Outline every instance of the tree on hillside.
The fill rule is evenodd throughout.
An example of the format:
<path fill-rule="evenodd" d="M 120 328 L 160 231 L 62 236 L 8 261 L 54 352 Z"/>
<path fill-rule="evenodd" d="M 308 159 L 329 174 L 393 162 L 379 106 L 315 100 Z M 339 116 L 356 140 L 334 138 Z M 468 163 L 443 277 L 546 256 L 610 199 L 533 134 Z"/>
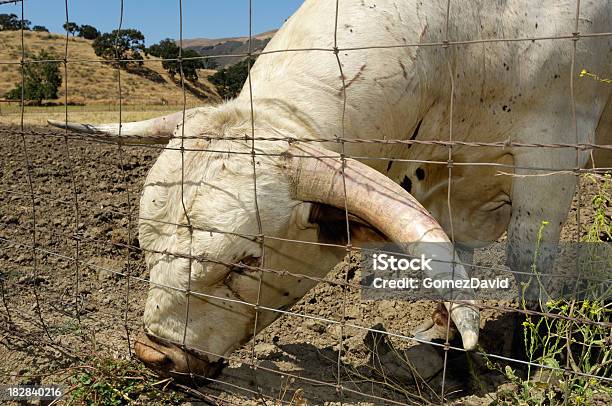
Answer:
<path fill-rule="evenodd" d="M 175 41 L 169 38 L 166 38 L 158 43 L 151 46 L 146 50 L 148 54 L 152 55 L 156 57 L 164 59 L 167 58 L 176 58 L 179 53 L 179 46 L 175 42 Z"/>
<path fill-rule="evenodd" d="M 36 25 L 32 27 L 32 31 L 41 32 L 49 32 L 49 31 L 46 27 L 38 25 Z"/>
<path fill-rule="evenodd" d="M 78 31 L 78 36 L 90 40 L 94 40 L 98 38 L 101 34 L 96 28 L 90 25 L 85 24 L 80 26 Z"/>
<path fill-rule="evenodd" d="M 197 69 L 201 69 L 205 68 L 205 66 L 202 59 L 183 59 L 182 64 L 183 69 L 183 73 L 186 79 L 193 81 L 197 81 L 198 79 Z M 202 56 L 195 51 L 190 49 L 183 49 L 182 58 L 198 58 Z"/>
<path fill-rule="evenodd" d="M 177 61 L 170 61 L 165 59 L 174 59 L 178 58 L 179 54 L 180 47 L 171 39 L 168 38 L 161 41 L 157 44 L 153 45 L 147 49 L 147 53 L 151 55 L 162 59 L 162 65 L 164 69 L 168 72 L 171 77 L 174 77 L 179 71 L 179 67 Z"/>
<path fill-rule="evenodd" d="M 74 37 L 76 32 L 79 30 L 79 26 L 76 23 L 72 22 L 67 22 L 63 24 L 63 28 L 68 32 Z"/>
<path fill-rule="evenodd" d="M 22 96 L 22 88 L 24 100 L 31 101 L 41 104 L 43 100 L 58 99 L 58 91 L 62 81 L 60 73 L 60 64 L 57 62 L 41 62 L 37 63 L 25 63 L 23 69 L 23 88 L 21 82 L 17 83 L 14 88 L 4 96 L 10 100 L 21 100 Z M 29 56 L 29 60 L 40 61 L 58 58 L 45 50 L 40 50 L 38 54 Z"/>
<path fill-rule="evenodd" d="M 97 56 L 101 57 L 108 60 L 116 60 L 117 56 L 122 61 L 119 66 L 126 67 L 130 60 L 136 62 L 139 66 L 143 66 L 143 58 L 142 54 L 145 50 L 144 42 L 145 38 L 143 34 L 139 31 L 134 29 L 124 29 L 120 30 L 115 30 L 110 33 L 104 33 L 95 39 L 92 46 Z"/>
<path fill-rule="evenodd" d="M 235 98 L 241 90 L 248 76 L 248 68 L 249 60 L 245 58 L 243 61 L 226 68 L 220 70 L 208 78 L 209 81 L 215 85 L 220 96 L 225 99 Z M 255 61 L 255 58 L 250 59 L 251 67 Z"/>
<path fill-rule="evenodd" d="M 163 68 L 173 77 L 178 74 L 180 74 L 180 65 L 176 60 L 179 56 L 180 47 L 176 43 L 174 40 L 167 38 L 152 46 L 147 49 L 147 53 L 157 57 L 163 59 L 162 64 Z M 184 49 L 182 53 L 182 58 L 188 58 L 183 60 L 182 64 L 184 76 L 187 80 L 194 81 L 198 79 L 197 69 L 202 69 L 206 67 L 202 59 L 188 59 L 191 58 L 197 58 L 201 56 L 198 53 L 192 50 L 186 50 Z"/>
<path fill-rule="evenodd" d="M 22 20 L 19 19 L 17 15 L 13 14 L 0 14 L 0 31 L 9 31 L 20 30 L 22 26 Z M 23 20 L 23 24 L 24 30 L 30 30 L 31 21 L 27 20 Z"/>

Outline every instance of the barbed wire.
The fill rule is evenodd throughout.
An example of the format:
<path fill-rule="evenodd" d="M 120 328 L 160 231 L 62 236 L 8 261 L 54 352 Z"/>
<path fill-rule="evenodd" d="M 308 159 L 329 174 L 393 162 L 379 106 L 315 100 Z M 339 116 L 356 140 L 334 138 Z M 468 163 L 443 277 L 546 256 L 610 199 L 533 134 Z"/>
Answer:
<path fill-rule="evenodd" d="M 218 134 L 207 134 L 203 132 L 199 135 L 189 136 L 174 136 L 170 138 L 181 140 L 232 141 L 250 142 L 254 141 L 285 142 L 289 144 L 312 143 L 330 143 L 388 145 L 423 145 L 445 147 L 459 146 L 463 147 L 518 148 L 553 148 L 558 149 L 567 148 L 581 151 L 596 150 L 612 150 L 612 144 L 599 144 L 579 142 L 575 143 L 549 143 L 519 142 L 510 140 L 497 142 L 454 141 L 440 140 L 426 140 L 378 139 L 362 139 L 337 137 L 333 138 L 296 138 L 291 136 L 281 137 L 260 136 L 254 137 L 249 135 L 237 136 Z M 114 145 L 118 144 L 127 146 L 148 147 L 172 151 L 173 147 L 141 144 L 137 140 L 149 141 L 153 140 L 166 141 L 170 139 L 169 137 L 156 137 L 129 135 L 125 136 L 102 136 L 98 133 L 88 134 L 69 131 L 68 136 L 77 140 Z M 63 137 L 64 133 L 51 130 L 46 131 L 24 130 L 23 135 L 33 135 L 42 137 L 59 136 Z M 245 154 L 241 151 L 213 150 L 202 148 L 185 148 L 185 151 L 217 152 L 237 154 Z M 23 134 L 18 129 L 0 128 L 0 134 Z M 321 155 L 295 155 L 293 156 L 317 159 L 322 158 L 336 158 L 335 156 Z M 410 160 L 406 160 L 410 162 L 439 163 L 446 164 L 450 161 Z M 255 154 L 263 156 L 277 156 L 281 153 L 273 154 L 256 151 Z M 372 156 L 376 158 L 392 160 L 401 160 L 401 158 Z M 346 158 L 357 158 L 347 153 Z M 471 161 L 470 165 L 479 163 Z"/>

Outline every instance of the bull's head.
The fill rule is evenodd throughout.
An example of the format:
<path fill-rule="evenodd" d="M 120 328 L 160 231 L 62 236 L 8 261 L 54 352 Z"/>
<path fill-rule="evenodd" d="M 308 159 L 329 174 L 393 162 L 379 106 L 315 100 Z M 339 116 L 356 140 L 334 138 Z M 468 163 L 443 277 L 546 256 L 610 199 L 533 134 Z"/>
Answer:
<path fill-rule="evenodd" d="M 255 137 L 278 140 L 256 140 L 254 156 L 251 141 L 244 138 L 251 133 L 251 113 L 248 105 L 230 101 L 223 106 L 188 110 L 183 127 L 183 113 L 137 123 L 115 124 L 98 126 L 49 122 L 54 125 L 120 141 L 168 143 L 149 173 L 141 196 L 139 233 L 140 245 L 145 251 L 151 284 L 144 315 L 145 336 L 137 341 L 136 354 L 148 365 L 165 373 L 212 375 L 224 357 L 278 317 L 279 313 L 269 309 L 286 309 L 302 297 L 316 283 L 307 276 L 323 277 L 345 252 L 339 249 L 317 243 L 333 229 L 345 236 L 345 210 L 356 235 L 350 241 L 356 245 L 375 235 L 402 244 L 409 243 L 410 254 L 434 255 L 442 261 L 435 263 L 429 277 L 437 279 L 467 278 L 464 267 L 452 264 L 454 256 L 451 242 L 433 217 L 404 189 L 380 173 L 353 159 L 346 159 L 321 144 L 298 142 L 305 137 L 322 136 L 289 118 L 283 119 L 255 110 Z M 478 311 L 467 306 L 455 305 L 449 313 L 467 349 L 473 349 L 477 342 L 479 323 Z M 258 272 L 262 269 L 287 271 L 304 277 L 272 272 Z"/>

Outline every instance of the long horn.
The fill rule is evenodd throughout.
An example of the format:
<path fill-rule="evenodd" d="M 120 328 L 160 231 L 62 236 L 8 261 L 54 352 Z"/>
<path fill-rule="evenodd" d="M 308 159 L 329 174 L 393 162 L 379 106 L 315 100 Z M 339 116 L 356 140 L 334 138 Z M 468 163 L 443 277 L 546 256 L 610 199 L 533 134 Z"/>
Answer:
<path fill-rule="evenodd" d="M 67 129 L 87 135 L 97 139 L 109 140 L 122 143 L 151 144 L 166 144 L 171 138 L 178 125 L 182 122 L 183 116 L 183 111 L 173 114 L 143 121 L 135 122 L 121 123 L 121 127 L 118 123 L 101 124 L 97 125 L 59 121 L 55 120 L 48 120 L 48 124 L 57 127 Z M 193 109 L 188 111 L 190 114 Z"/>
<path fill-rule="evenodd" d="M 423 253 L 438 260 L 427 274 L 432 280 L 469 278 L 464 267 L 452 261 L 459 257 L 454 254 L 451 242 L 438 223 L 420 203 L 400 186 L 385 176 L 364 164 L 351 159 L 346 159 L 344 169 L 344 183 L 340 156 L 328 150 L 304 144 L 290 147 L 287 156 L 287 160 L 291 178 L 294 183 L 294 197 L 299 200 L 322 203 L 341 208 L 347 207 L 348 211 L 366 221 L 383 233 L 391 240 L 398 243 L 410 243 L 410 254 Z M 471 291 L 461 297 L 454 290 L 455 298 L 462 299 L 461 304 L 455 304 L 449 313 L 462 337 L 463 345 L 466 350 L 472 350 L 477 346 L 479 327 L 479 312 L 474 306 L 473 295 Z M 443 295 L 448 292 L 440 290 Z"/>

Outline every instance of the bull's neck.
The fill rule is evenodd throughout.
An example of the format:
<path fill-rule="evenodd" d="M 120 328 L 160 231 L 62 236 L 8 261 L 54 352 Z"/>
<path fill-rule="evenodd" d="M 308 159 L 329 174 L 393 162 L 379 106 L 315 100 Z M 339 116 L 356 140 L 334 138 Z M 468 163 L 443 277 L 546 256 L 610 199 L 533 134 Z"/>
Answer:
<path fill-rule="evenodd" d="M 252 104 L 247 97 L 239 97 L 235 100 L 230 102 L 234 108 L 241 112 L 241 115 L 250 119 L 252 110 L 256 136 L 273 136 L 277 137 L 282 136 L 293 139 L 321 138 L 329 136 L 329 132 L 316 120 L 305 112 L 299 110 L 297 105 L 288 103 L 283 100 L 277 99 L 254 99 Z M 257 134 L 258 130 L 267 131 L 272 128 L 276 134 Z"/>
<path fill-rule="evenodd" d="M 253 78 L 253 104 L 257 110 L 265 110 L 290 127 L 296 127 L 302 130 L 293 134 L 295 138 L 305 137 L 328 138 L 333 139 L 341 137 L 352 139 L 404 139 L 410 136 L 411 132 L 439 94 L 439 90 L 444 84 L 431 84 L 432 77 L 422 77 L 423 68 L 398 64 L 388 68 L 388 76 L 395 78 L 384 83 L 380 80 L 381 70 L 375 63 L 370 67 L 352 63 L 351 67 L 345 67 L 345 80 L 341 81 L 337 75 L 329 75 L 323 78 L 296 79 L 297 75 L 278 78 L 278 83 L 262 80 L 255 74 Z M 245 88 L 236 101 L 245 106 L 250 106 L 249 89 Z M 445 81 L 437 77 L 438 82 Z"/>

